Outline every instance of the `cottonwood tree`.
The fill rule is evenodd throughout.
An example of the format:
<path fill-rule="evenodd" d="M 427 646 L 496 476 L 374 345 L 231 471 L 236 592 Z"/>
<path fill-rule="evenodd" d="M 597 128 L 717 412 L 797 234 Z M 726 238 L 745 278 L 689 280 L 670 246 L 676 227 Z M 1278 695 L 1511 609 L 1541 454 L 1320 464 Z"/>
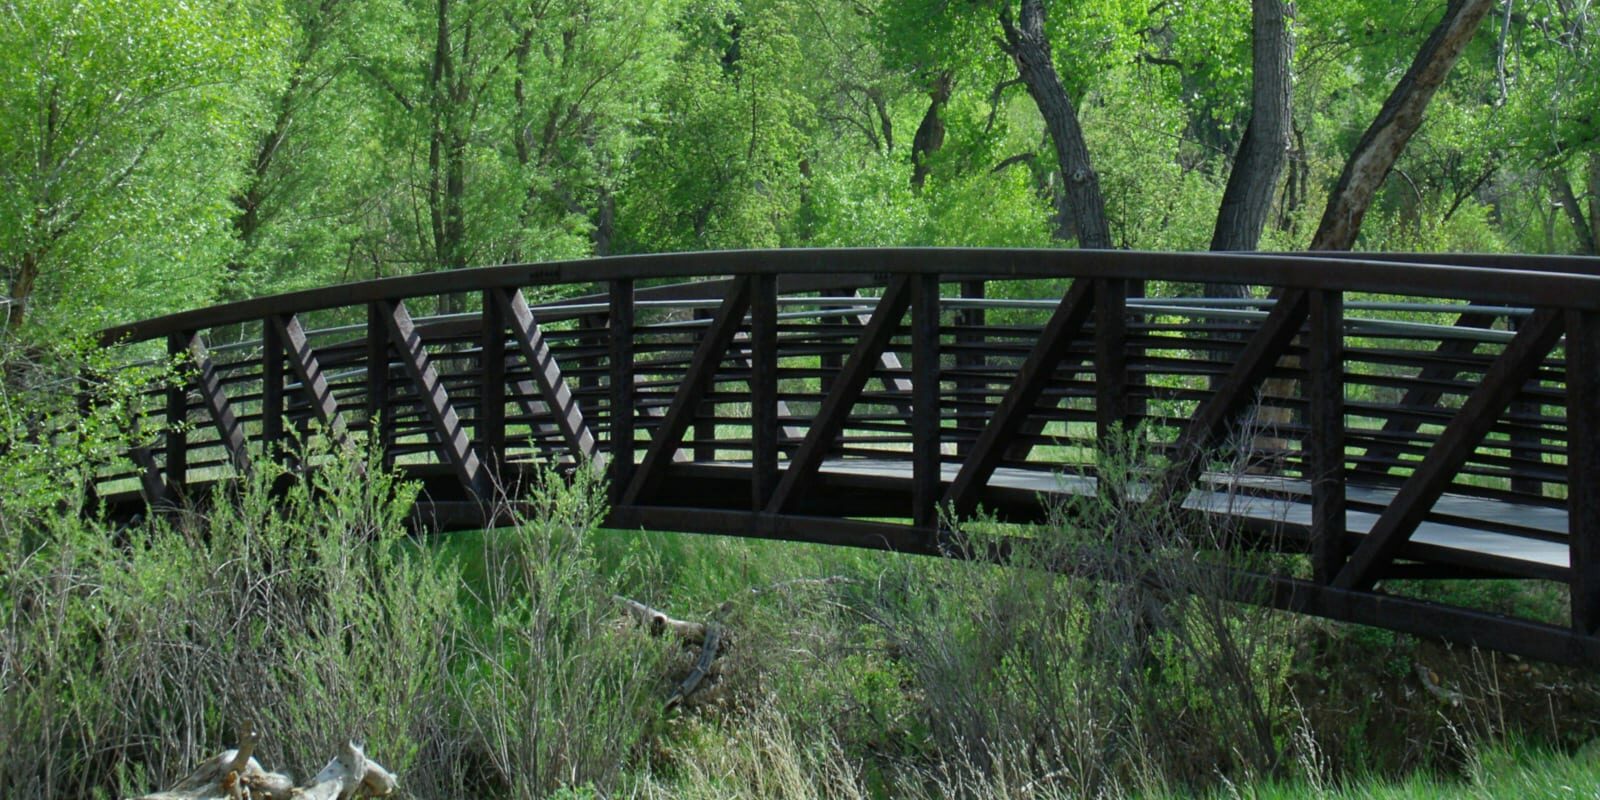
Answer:
<path fill-rule="evenodd" d="M 82 3 L 57 0 L 0 3 L 0 264 L 10 299 L 6 326 L 13 331 L 39 316 L 69 327 L 92 326 L 105 312 L 138 311 L 141 315 L 203 302 L 212 296 L 222 275 L 218 268 L 230 250 L 228 197 L 238 188 L 250 129 L 261 108 L 259 97 L 278 72 L 272 46 L 278 33 L 273 15 L 249 3 L 194 2 L 179 4 L 148 0 Z"/>
<path fill-rule="evenodd" d="M 1451 0 L 1444 14 L 1416 54 L 1408 70 L 1390 92 L 1387 100 L 1349 155 L 1331 193 L 1318 228 L 1309 246 L 1313 250 L 1347 250 L 1352 248 L 1372 199 L 1421 123 L 1424 112 L 1492 6 L 1492 0 Z"/>
<path fill-rule="evenodd" d="M 1292 66 L 1293 43 L 1290 28 L 1290 9 L 1284 0 L 1252 0 L 1252 78 L 1250 119 L 1236 154 L 1219 207 L 1210 247 L 1214 251 L 1256 250 L 1270 212 L 1291 145 L 1292 111 Z M 1225 284 L 1206 284 L 1206 296 L 1243 296 L 1244 286 Z"/>
<path fill-rule="evenodd" d="M 416 0 L 409 5 L 413 35 L 392 53 L 368 53 L 365 70 L 386 98 L 384 130 L 397 194 L 389 222 L 409 235 L 411 254 L 400 258 L 426 268 L 445 269 L 506 261 L 579 256 L 592 252 L 591 230 L 609 228 L 609 195 L 626 166 L 633 136 L 676 46 L 670 26 L 678 6 L 673 0 L 640 3 L 605 0 Z"/>

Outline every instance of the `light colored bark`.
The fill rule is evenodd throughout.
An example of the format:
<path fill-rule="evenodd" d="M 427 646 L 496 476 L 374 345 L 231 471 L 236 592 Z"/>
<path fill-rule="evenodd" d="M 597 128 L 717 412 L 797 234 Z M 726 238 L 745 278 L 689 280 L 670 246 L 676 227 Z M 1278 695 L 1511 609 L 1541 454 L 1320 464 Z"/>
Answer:
<path fill-rule="evenodd" d="M 394 792 L 398 784 L 396 776 L 381 765 L 367 758 L 361 746 L 348 741 L 320 772 L 303 786 L 295 787 L 288 776 L 266 771 L 252 755 L 258 740 L 252 725 L 247 725 L 242 729 L 240 747 L 224 751 L 200 764 L 193 773 L 171 789 L 139 797 L 133 800 L 351 800 L 355 798 L 382 797 Z"/>
<path fill-rule="evenodd" d="M 1050 133 L 1065 188 L 1061 198 L 1066 206 L 1061 217 L 1071 221 L 1081 248 L 1110 249 L 1112 244 L 1103 196 L 1074 105 L 1056 71 L 1045 26 L 1047 13 L 1042 0 L 1023 0 L 1017 20 L 1012 19 L 1010 2 L 1003 3 L 999 20 L 1004 33 L 1004 48 L 1013 60 Z M 1058 228 L 1056 238 L 1070 238 L 1067 231 Z"/>
<path fill-rule="evenodd" d="M 1412 136 L 1420 126 L 1425 109 L 1492 6 L 1492 0 L 1451 0 L 1442 19 L 1419 50 L 1410 68 L 1397 84 L 1347 160 L 1310 246 L 1311 250 L 1350 250 L 1355 242 L 1365 213 Z"/>

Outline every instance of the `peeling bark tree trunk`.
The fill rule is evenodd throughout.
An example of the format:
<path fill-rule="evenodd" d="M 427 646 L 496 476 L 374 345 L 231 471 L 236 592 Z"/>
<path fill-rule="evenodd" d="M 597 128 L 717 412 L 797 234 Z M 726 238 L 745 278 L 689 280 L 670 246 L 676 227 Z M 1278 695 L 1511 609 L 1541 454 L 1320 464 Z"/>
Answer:
<path fill-rule="evenodd" d="M 1289 26 L 1291 12 L 1284 0 L 1253 0 L 1253 65 L 1251 117 L 1239 147 L 1218 212 L 1210 249 L 1214 251 L 1244 251 L 1257 249 L 1291 145 L 1291 81 L 1290 66 L 1293 44 Z M 1207 284 L 1204 292 L 1207 297 L 1244 297 L 1245 287 L 1235 284 Z"/>
<path fill-rule="evenodd" d="M 25 322 L 27 308 L 30 301 L 39 272 L 41 257 L 37 251 L 31 250 L 22 254 L 21 262 L 9 288 L 10 303 L 7 307 L 7 330 L 18 331 Z"/>
<path fill-rule="evenodd" d="M 1420 124 L 1425 109 L 1492 6 L 1492 0 L 1451 0 L 1442 19 L 1419 50 L 1411 66 L 1398 83 L 1347 160 L 1310 247 L 1314 250 L 1348 250 L 1352 248 L 1363 218 L 1375 195 Z"/>
<path fill-rule="evenodd" d="M 1589 212 L 1589 222 L 1592 235 L 1595 240 L 1595 246 L 1590 253 L 1594 255 L 1600 255 L 1600 152 L 1592 152 L 1589 158 L 1588 192 Z"/>
<path fill-rule="evenodd" d="M 1600 236 L 1600 229 L 1593 227 L 1590 219 L 1586 217 L 1581 203 L 1566 176 L 1558 172 L 1552 179 L 1553 187 L 1557 202 L 1564 210 L 1579 242 L 1580 254 L 1593 255 L 1600 254 L 1597 248 L 1597 236 Z M 1595 199 L 1591 198 L 1590 205 L 1590 218 L 1596 209 Z"/>
<path fill-rule="evenodd" d="M 929 171 L 928 158 L 943 147 L 946 130 L 940 114 L 950 98 L 952 89 L 952 73 L 946 69 L 937 76 L 929 92 L 929 106 L 913 138 L 911 157 L 913 168 L 911 184 L 915 189 L 921 189 Z"/>
<path fill-rule="evenodd" d="M 1042 0 L 1022 0 L 1020 18 L 1014 21 L 1009 3 L 1002 6 L 999 19 L 1005 36 L 1003 47 L 1015 62 L 1019 74 L 1042 115 L 1054 145 L 1065 188 L 1058 202 L 1066 204 L 1061 214 L 1074 223 L 1080 248 L 1112 248 L 1104 201 L 1075 109 L 1055 69 L 1045 26 L 1046 13 Z M 1059 228 L 1056 237 L 1063 238 Z"/>

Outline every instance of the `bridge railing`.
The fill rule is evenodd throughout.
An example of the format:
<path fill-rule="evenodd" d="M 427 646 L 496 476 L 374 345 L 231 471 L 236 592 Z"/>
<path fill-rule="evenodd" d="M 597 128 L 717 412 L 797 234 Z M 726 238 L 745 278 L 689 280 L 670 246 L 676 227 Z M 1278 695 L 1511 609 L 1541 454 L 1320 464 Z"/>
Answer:
<path fill-rule="evenodd" d="M 1184 505 L 1217 480 L 1305 511 L 1302 518 L 1257 521 L 1293 529 L 1308 559 L 1309 584 L 1337 598 L 1398 576 L 1484 574 L 1556 579 L 1571 587 L 1571 630 L 1591 638 L 1600 622 L 1598 415 L 1600 411 L 1600 266 L 1593 259 L 1487 256 L 1228 255 L 1075 251 L 893 249 L 677 254 L 471 270 L 373 281 L 203 309 L 105 331 L 105 343 L 186 358 L 192 375 L 183 385 L 153 388 L 141 413 L 150 438 L 124 469 L 100 477 L 101 495 L 167 503 L 260 459 L 293 463 L 292 440 L 314 429 L 378 441 L 388 461 L 427 481 L 434 504 L 472 507 L 539 461 L 607 470 L 617 523 L 864 543 L 843 517 L 905 518 L 907 525 L 860 528 L 874 546 L 935 552 L 940 545 L 939 514 L 989 508 L 1022 520 L 1040 514 L 1032 476 L 1064 471 L 1091 481 L 1107 439 L 1137 428 L 1151 454 L 1148 502 Z M 1249 298 L 1228 301 L 1182 297 L 1182 284 L 1231 283 L 1247 286 Z M 1244 479 L 1210 473 L 1214 459 L 1247 450 Z M 1444 497 L 1503 502 L 1498 518 L 1474 504 Z M 1453 531 L 1500 537 L 1487 546 Z"/>

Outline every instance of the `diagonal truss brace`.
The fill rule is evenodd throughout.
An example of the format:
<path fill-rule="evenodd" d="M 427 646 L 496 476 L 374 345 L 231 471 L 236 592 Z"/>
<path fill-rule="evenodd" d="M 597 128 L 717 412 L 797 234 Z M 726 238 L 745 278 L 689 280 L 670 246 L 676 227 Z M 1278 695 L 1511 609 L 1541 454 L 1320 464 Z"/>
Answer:
<path fill-rule="evenodd" d="M 844 366 L 818 411 L 804 439 L 785 470 L 767 506 L 768 513 L 782 513 L 801 495 L 819 470 L 826 453 L 845 425 L 849 411 L 854 406 L 910 305 L 911 281 L 906 275 L 898 275 L 890 282 Z"/>
<path fill-rule="evenodd" d="M 427 352 L 403 301 L 379 301 L 383 319 L 393 346 L 398 352 L 402 366 L 417 388 L 420 403 L 433 425 L 441 457 L 453 467 L 459 480 L 470 489 L 477 486 L 481 463 L 451 402 L 442 381 Z"/>
<path fill-rule="evenodd" d="M 196 333 L 189 336 L 187 347 L 197 369 L 196 384 L 203 403 L 219 435 L 219 440 L 234 466 L 242 472 L 248 473 L 251 467 L 243 428 L 233 410 L 232 405 L 222 389 L 219 376 L 202 337 Z"/>
<path fill-rule="evenodd" d="M 545 409 L 553 416 L 555 424 L 573 455 L 581 462 L 586 462 L 596 469 L 603 468 L 603 458 L 598 451 L 595 438 L 532 312 L 520 290 L 495 289 L 493 293 L 511 327 L 517 347 L 533 374 L 533 381 L 519 381 L 517 388 L 520 396 L 528 397 L 536 387 Z"/>
<path fill-rule="evenodd" d="M 314 349 L 310 347 L 306 333 L 296 315 L 275 315 L 271 321 L 277 331 L 290 365 L 316 417 L 335 438 L 342 441 L 345 437 L 347 428 Z"/>
<path fill-rule="evenodd" d="M 976 506 L 978 493 L 998 466 L 1033 412 L 1056 367 L 1066 356 L 1074 340 L 1081 336 L 1090 318 L 1095 302 L 1093 280 L 1075 280 L 1049 319 L 1019 371 L 946 492 L 943 500 L 959 518 L 971 514 Z"/>
<path fill-rule="evenodd" d="M 713 384 L 718 368 L 729 349 L 750 305 L 753 280 L 748 276 L 742 276 L 732 284 L 709 329 L 696 347 L 693 357 L 673 400 L 650 442 L 648 450 L 623 495 L 622 505 L 633 505 L 652 494 L 663 477 L 665 467 L 672 461 L 697 408 Z"/>
<path fill-rule="evenodd" d="M 1302 289 L 1288 289 L 1281 295 L 1256 333 L 1247 344 L 1239 359 L 1184 429 L 1176 446 L 1173 460 L 1147 502 L 1175 507 L 1181 504 L 1202 472 L 1207 458 L 1254 402 L 1259 388 L 1301 329 L 1309 314 L 1310 304 L 1308 292 Z"/>
<path fill-rule="evenodd" d="M 1390 564 L 1517 394 L 1537 372 L 1544 359 L 1562 335 L 1565 320 L 1559 311 L 1541 310 L 1532 315 L 1490 367 L 1436 441 L 1333 581 L 1334 587 L 1342 589 L 1370 589 L 1381 569 Z"/>

